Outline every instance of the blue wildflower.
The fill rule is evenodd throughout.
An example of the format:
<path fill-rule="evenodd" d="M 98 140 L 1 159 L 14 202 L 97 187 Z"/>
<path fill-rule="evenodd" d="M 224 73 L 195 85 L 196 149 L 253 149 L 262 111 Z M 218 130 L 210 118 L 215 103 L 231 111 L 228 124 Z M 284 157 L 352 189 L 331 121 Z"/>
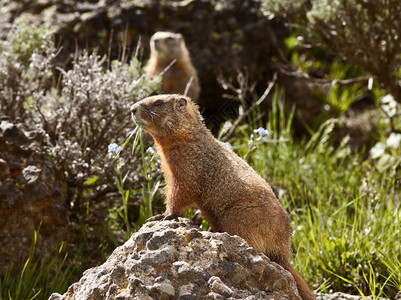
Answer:
<path fill-rule="evenodd" d="M 147 148 L 146 152 L 150 155 L 153 155 L 155 152 L 153 148 L 152 147 L 148 147 L 150 148 Z"/>
<path fill-rule="evenodd" d="M 229 142 L 225 142 L 227 143 L 224 143 L 227 147 L 232 148 L 232 146 Z"/>
<path fill-rule="evenodd" d="M 258 135 L 263 138 L 263 137 L 267 136 L 269 132 L 268 131 L 268 130 L 262 127 L 257 128 L 259 129 L 255 129 L 252 131 L 256 134 L 260 134 Z"/>
<path fill-rule="evenodd" d="M 111 154 L 117 153 L 121 151 L 122 151 L 123 147 L 122 149 L 122 146 L 119 146 L 115 143 L 111 143 L 113 144 L 109 144 L 108 147 L 108 153 Z"/>

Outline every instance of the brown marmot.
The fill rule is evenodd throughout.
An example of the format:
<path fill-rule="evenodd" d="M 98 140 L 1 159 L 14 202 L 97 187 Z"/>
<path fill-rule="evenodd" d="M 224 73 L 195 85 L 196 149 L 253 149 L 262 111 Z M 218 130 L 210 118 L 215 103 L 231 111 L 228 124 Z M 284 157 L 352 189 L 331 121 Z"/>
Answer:
<path fill-rule="evenodd" d="M 289 217 L 274 194 L 268 183 L 260 176 L 242 159 L 223 143 L 217 140 L 206 127 L 197 107 L 188 97 L 177 95 L 160 95 L 147 98 L 131 106 L 133 121 L 137 124 L 142 124 L 144 129 L 153 137 L 161 160 L 166 186 L 167 207 L 164 213 L 149 219 L 150 221 L 162 219 L 172 219 L 182 214 L 187 207 L 194 203 L 199 207 L 215 232 L 224 232 L 244 238 L 256 251 L 265 253 L 271 260 L 276 262 L 289 271 L 295 278 L 301 299 L 315 299 L 314 295 L 300 275 L 293 269 L 290 263 L 290 238 L 291 234 Z"/>
<path fill-rule="evenodd" d="M 166 32 L 157 32 L 151 37 L 150 44 L 150 48 L 151 50 L 150 57 L 145 67 L 146 71 L 146 77 L 150 78 L 156 74 L 162 74 L 162 88 L 164 92 L 174 94 L 180 94 L 184 95 L 187 90 L 186 96 L 190 97 L 193 101 L 197 101 L 200 93 L 200 87 L 197 73 L 191 62 L 191 58 L 182 35 L 178 33 Z"/>

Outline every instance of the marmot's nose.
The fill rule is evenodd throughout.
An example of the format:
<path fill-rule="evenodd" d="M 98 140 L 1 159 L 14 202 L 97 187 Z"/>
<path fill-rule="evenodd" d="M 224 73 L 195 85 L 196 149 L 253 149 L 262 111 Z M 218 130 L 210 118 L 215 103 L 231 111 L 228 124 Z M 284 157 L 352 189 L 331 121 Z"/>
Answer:
<path fill-rule="evenodd" d="M 131 110 L 131 114 L 134 116 L 136 113 L 138 109 L 138 104 L 136 103 L 137 104 L 133 104 L 130 109 Z"/>
<path fill-rule="evenodd" d="M 160 51 L 160 41 L 158 40 L 154 40 L 155 49 L 158 51 Z"/>

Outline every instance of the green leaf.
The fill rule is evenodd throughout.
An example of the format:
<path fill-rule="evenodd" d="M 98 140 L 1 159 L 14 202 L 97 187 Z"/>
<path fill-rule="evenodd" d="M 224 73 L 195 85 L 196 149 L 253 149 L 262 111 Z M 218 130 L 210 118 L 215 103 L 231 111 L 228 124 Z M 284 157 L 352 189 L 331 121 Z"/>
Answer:
<path fill-rule="evenodd" d="M 85 185 L 91 185 L 96 183 L 100 178 L 99 176 L 95 175 L 90 177 L 86 180 Z"/>

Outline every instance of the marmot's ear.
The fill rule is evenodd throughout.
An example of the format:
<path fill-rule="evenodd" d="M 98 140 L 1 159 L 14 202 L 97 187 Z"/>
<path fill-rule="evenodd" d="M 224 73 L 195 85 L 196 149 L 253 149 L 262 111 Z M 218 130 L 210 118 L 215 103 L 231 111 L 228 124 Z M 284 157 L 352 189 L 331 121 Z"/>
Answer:
<path fill-rule="evenodd" d="M 175 101 L 175 108 L 179 110 L 184 110 L 187 104 L 187 99 L 186 99 L 183 97 L 178 97 Z"/>

